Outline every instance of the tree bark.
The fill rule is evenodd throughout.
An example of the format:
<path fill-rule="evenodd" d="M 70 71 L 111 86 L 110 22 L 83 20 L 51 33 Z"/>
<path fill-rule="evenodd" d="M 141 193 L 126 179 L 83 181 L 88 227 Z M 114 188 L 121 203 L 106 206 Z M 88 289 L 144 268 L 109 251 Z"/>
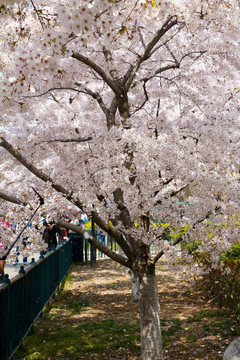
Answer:
<path fill-rule="evenodd" d="M 134 277 L 134 275 L 132 271 L 130 269 L 131 281 L 132 297 L 132 301 L 134 302 L 138 302 L 139 300 L 139 288 L 138 279 Z"/>
<path fill-rule="evenodd" d="M 152 263 L 148 265 L 141 266 L 140 271 L 138 275 L 139 283 L 139 311 L 140 317 L 141 339 L 141 354 L 142 360 L 163 360 L 163 355 L 162 340 L 160 322 L 160 308 L 158 296 L 157 285 L 155 273 L 155 267 Z"/>

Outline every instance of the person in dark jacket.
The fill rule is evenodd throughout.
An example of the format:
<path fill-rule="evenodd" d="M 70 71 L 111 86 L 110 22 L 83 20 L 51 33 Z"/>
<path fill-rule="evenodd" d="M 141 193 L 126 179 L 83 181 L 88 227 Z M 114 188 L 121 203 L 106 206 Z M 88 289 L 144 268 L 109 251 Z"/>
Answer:
<path fill-rule="evenodd" d="M 48 244 L 48 248 L 51 249 L 57 246 L 57 234 L 58 234 L 62 237 L 64 237 L 64 234 L 58 225 L 57 225 L 52 221 L 51 220 L 48 224 L 46 220 L 44 223 L 45 228 L 43 232 L 43 240 Z"/>

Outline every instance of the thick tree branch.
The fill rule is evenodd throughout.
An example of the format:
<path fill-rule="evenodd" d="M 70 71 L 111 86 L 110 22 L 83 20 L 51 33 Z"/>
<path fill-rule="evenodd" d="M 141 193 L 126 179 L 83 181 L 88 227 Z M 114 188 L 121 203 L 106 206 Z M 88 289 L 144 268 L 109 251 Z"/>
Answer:
<path fill-rule="evenodd" d="M 131 267 L 131 263 L 128 258 L 126 258 L 123 256 L 109 249 L 100 242 L 94 237 L 89 235 L 88 241 L 97 248 L 112 259 L 117 262 L 127 267 Z M 67 222 L 62 219 L 58 220 L 58 225 L 73 231 L 83 236 L 84 238 L 85 231 L 81 227 Z"/>
<path fill-rule="evenodd" d="M 125 241 L 123 237 L 115 228 L 111 226 L 101 219 L 97 213 L 98 212 L 93 212 L 92 214 L 92 218 L 95 223 L 111 236 L 115 239 L 123 251 L 130 260 L 133 256 L 133 252 L 126 241 Z"/>
<path fill-rule="evenodd" d="M 189 185 L 189 184 L 186 185 L 177 190 L 173 191 L 170 193 L 170 197 L 173 197 L 183 190 L 187 188 Z"/>
<path fill-rule="evenodd" d="M 134 223 L 132 221 L 128 210 L 124 203 L 123 194 L 122 190 L 119 188 L 118 188 L 113 192 L 114 198 L 114 200 L 117 206 L 117 207 L 120 211 L 120 215 L 119 216 L 122 222 L 126 229 L 132 228 L 134 227 Z"/>
<path fill-rule="evenodd" d="M 88 58 L 83 55 L 79 53 L 74 52 L 71 57 L 83 63 L 95 71 L 105 82 L 113 91 L 116 95 L 116 96 L 120 96 L 121 95 L 120 91 L 118 87 L 112 79 L 107 76 L 107 75 L 100 66 L 99 66 L 94 62 Z"/>
<path fill-rule="evenodd" d="M 16 204 L 25 206 L 29 204 L 28 203 L 18 198 L 13 196 L 14 195 L 9 195 L 1 191 L 0 192 L 0 198 L 9 202 L 14 203 Z"/>
<path fill-rule="evenodd" d="M 172 27 L 176 25 L 178 21 L 177 16 L 174 15 L 169 17 L 162 26 L 157 32 L 153 38 L 148 44 L 145 49 L 144 53 L 142 57 L 143 61 L 147 59 L 151 56 L 151 52 L 154 48 L 155 46 L 158 42 Z"/>
<path fill-rule="evenodd" d="M 71 192 L 70 192 L 60 185 L 54 183 L 50 176 L 47 175 L 40 170 L 32 164 L 24 157 L 22 156 L 20 152 L 11 145 L 4 137 L 0 137 L 0 146 L 4 148 L 16 159 L 25 167 L 32 173 L 40 179 L 45 182 L 50 182 L 55 190 L 65 195 L 66 198 L 71 201 L 72 200 L 72 196 Z M 82 205 L 79 201 L 79 205 L 76 206 L 82 206 Z"/>

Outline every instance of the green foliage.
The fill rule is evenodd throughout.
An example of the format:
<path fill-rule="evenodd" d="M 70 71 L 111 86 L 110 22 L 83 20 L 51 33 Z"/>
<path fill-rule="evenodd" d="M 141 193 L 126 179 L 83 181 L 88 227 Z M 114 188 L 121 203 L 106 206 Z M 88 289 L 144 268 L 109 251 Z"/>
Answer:
<path fill-rule="evenodd" d="M 34 352 L 33 354 L 29 355 L 28 359 L 31 360 L 37 360 L 41 358 L 41 353 L 39 352 Z"/>
<path fill-rule="evenodd" d="M 197 341 L 197 337 L 194 335 L 190 334 L 186 336 L 186 342 L 189 343 L 193 343 Z"/>
<path fill-rule="evenodd" d="M 228 309 L 231 313 L 240 318 L 240 290 L 239 286 L 240 282 L 240 242 L 239 242 L 232 247 L 229 252 L 222 254 L 219 263 L 218 267 L 215 269 L 210 269 L 209 273 L 203 276 L 202 280 L 198 282 L 202 289 L 220 308 L 224 308 Z M 197 253 L 197 246 L 195 250 L 197 257 L 197 261 L 200 261 L 208 267 L 208 258 L 210 254 Z"/>
<path fill-rule="evenodd" d="M 193 255 L 196 260 L 197 258 L 197 254 L 199 254 L 199 249 L 198 251 L 199 246 L 203 243 L 199 240 L 193 240 L 189 243 L 185 243 L 181 246 L 186 249 L 187 249 L 189 254 Z"/>
<path fill-rule="evenodd" d="M 226 253 L 226 258 L 228 259 L 235 260 L 239 260 L 240 262 L 240 242 L 238 242 L 238 243 L 231 247 L 230 251 Z"/>
<path fill-rule="evenodd" d="M 187 323 L 200 322 L 202 320 L 203 316 L 201 313 L 197 313 L 199 314 L 196 314 L 192 316 L 191 316 L 187 319 Z"/>
<path fill-rule="evenodd" d="M 177 333 L 182 330 L 182 325 L 183 321 L 177 318 L 173 318 L 173 319 L 166 320 L 162 320 L 161 323 L 163 328 L 162 330 L 162 334 L 163 348 L 172 342 L 172 337 L 178 337 Z M 168 327 L 167 328 L 167 329 L 164 328 Z"/>

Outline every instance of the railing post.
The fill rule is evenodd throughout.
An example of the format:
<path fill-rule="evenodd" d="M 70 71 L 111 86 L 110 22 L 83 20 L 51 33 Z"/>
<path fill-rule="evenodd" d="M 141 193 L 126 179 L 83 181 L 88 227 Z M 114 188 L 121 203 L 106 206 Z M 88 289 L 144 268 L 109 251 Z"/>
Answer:
<path fill-rule="evenodd" d="M 35 266 L 36 264 L 35 260 L 36 259 L 32 258 L 30 264 L 30 265 Z"/>
<path fill-rule="evenodd" d="M 9 274 L 8 276 L 8 274 L 4 274 L 3 284 L 10 284 Z"/>
<path fill-rule="evenodd" d="M 96 249 L 91 243 L 91 255 L 90 260 L 91 258 L 90 266 L 93 267 L 95 266 L 96 260 Z M 93 238 L 95 235 L 94 222 L 92 217 L 91 222 L 91 231 Z"/>
<path fill-rule="evenodd" d="M 20 267 L 19 274 L 25 274 L 24 266 L 22 264 Z"/>

